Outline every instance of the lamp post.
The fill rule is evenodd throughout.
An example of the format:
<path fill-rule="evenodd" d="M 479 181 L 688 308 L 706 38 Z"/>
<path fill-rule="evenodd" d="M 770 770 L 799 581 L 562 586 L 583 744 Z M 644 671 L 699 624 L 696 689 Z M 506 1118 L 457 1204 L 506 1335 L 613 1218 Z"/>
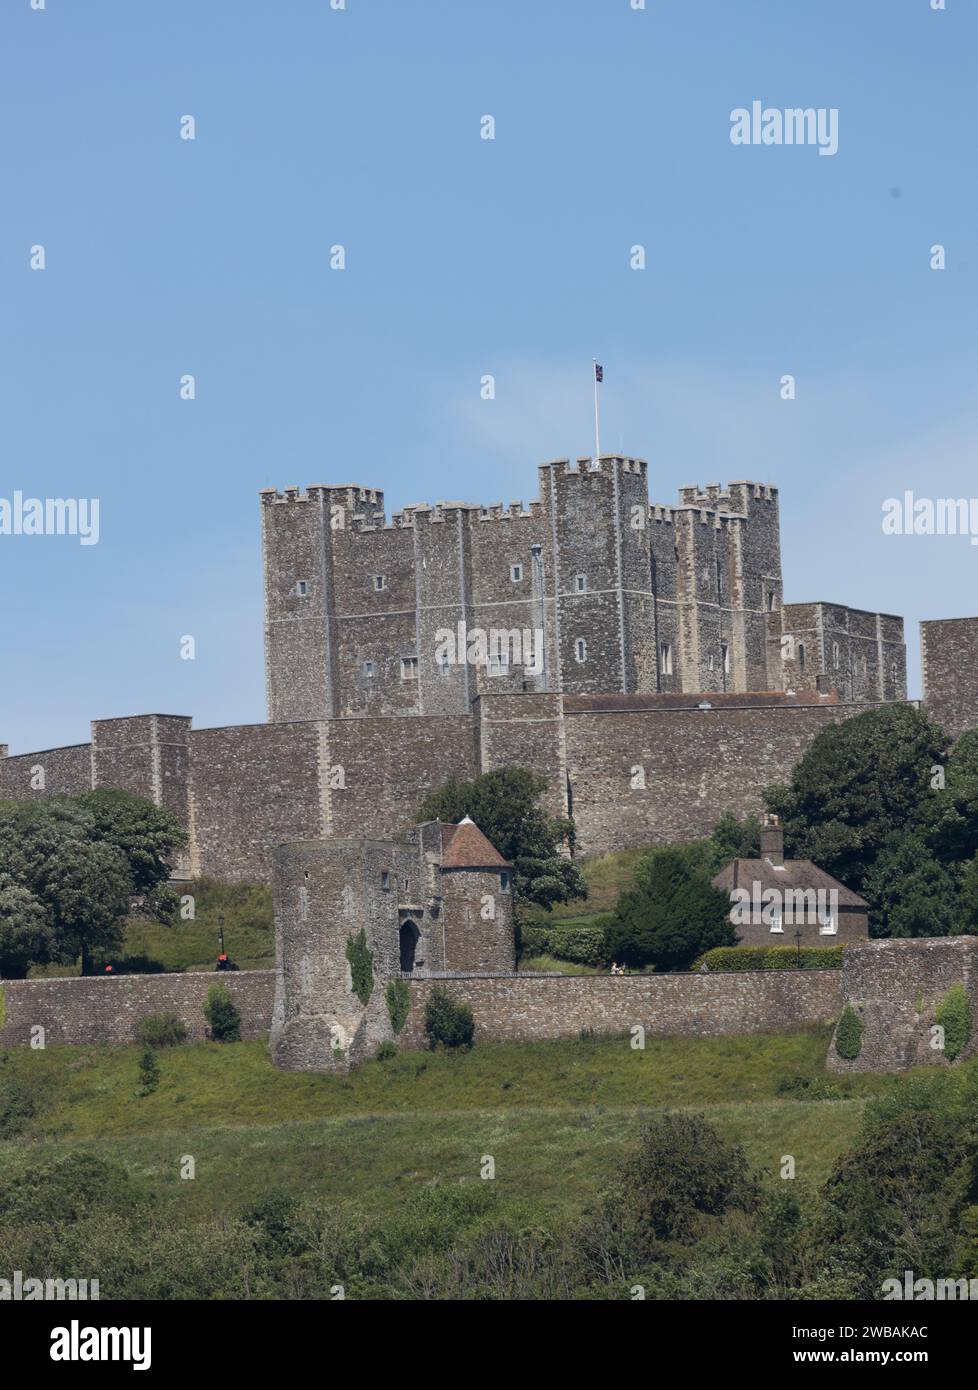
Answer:
<path fill-rule="evenodd" d="M 797 967 L 801 969 L 800 945 L 801 935 L 800 928 L 796 928 L 795 936 L 796 942 L 797 963 Z"/>

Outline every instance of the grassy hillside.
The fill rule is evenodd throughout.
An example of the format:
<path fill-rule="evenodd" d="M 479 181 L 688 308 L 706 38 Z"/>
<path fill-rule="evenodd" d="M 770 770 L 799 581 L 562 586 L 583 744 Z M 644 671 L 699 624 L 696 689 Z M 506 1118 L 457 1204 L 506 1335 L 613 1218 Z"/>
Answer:
<path fill-rule="evenodd" d="M 578 860 L 588 885 L 589 894 L 586 900 L 556 905 L 548 911 L 530 907 L 526 912 L 527 921 L 538 921 L 542 923 L 568 922 L 577 925 L 589 925 L 599 915 L 613 908 L 621 892 L 631 886 L 637 865 L 650 851 L 650 845 Z"/>
<path fill-rule="evenodd" d="M 274 939 L 271 888 L 263 885 L 223 883 L 212 879 L 202 879 L 178 890 L 193 897 L 195 917 L 187 920 L 180 918 L 172 925 L 153 920 L 134 918 L 126 926 L 122 952 L 115 963 L 125 969 L 126 958 L 137 958 L 164 971 L 213 971 L 219 952 L 219 933 L 222 916 L 226 950 L 241 969 L 268 969 L 274 967 Z M 41 975 L 69 975 L 79 973 L 76 967 L 50 967 L 30 972 Z"/>
<path fill-rule="evenodd" d="M 0 1085 L 26 1081 L 36 1097 L 37 1112 L 17 1138 L 0 1144 L 0 1162 L 10 1175 L 78 1146 L 123 1162 L 158 1198 L 174 1202 L 183 1219 L 239 1210 L 268 1190 L 353 1198 L 367 1211 L 388 1211 L 411 1189 L 476 1180 L 482 1154 L 495 1156 L 500 1190 L 572 1214 L 593 1198 L 636 1133 L 643 1113 L 652 1108 L 692 1106 L 704 1110 L 724 1133 L 739 1139 L 758 1168 L 773 1171 L 783 1153 L 792 1152 L 809 1177 L 820 1182 L 857 1130 L 864 1098 L 891 1084 L 888 1078 L 855 1075 L 832 1083 L 831 1098 L 817 1101 L 781 1095 L 787 1076 L 802 1088 L 824 1078 L 826 1030 L 747 1038 L 657 1040 L 634 1052 L 625 1038 L 514 1045 L 488 1044 L 461 1055 L 410 1052 L 342 1076 L 278 1072 L 263 1043 L 209 1044 L 159 1051 L 162 1081 L 155 1094 L 136 1097 L 138 1048 L 12 1049 L 0 1055 Z M 177 1162 L 187 1152 L 197 1158 L 197 1181 L 179 1182 Z"/>

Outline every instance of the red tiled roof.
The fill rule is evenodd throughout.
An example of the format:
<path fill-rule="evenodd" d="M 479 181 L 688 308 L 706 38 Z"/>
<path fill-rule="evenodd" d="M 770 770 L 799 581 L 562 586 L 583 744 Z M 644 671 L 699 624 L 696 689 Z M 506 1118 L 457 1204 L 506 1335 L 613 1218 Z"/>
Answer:
<path fill-rule="evenodd" d="M 446 824 L 442 825 L 442 869 L 495 869 L 508 867 L 507 863 L 473 821 L 467 817 L 457 825 Z"/>

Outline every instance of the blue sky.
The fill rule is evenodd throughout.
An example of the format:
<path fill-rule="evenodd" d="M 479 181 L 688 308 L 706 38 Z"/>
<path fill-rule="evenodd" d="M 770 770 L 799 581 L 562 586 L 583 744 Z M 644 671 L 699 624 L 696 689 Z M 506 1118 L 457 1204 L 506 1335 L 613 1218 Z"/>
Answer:
<path fill-rule="evenodd" d="M 7 0 L 0 17 L 2 404 L 0 495 L 99 497 L 101 541 L 1 535 L 0 738 L 16 752 L 87 740 L 89 719 L 151 711 L 193 714 L 196 727 L 264 719 L 257 491 L 263 486 L 351 481 L 384 488 L 389 509 L 419 499 L 530 500 L 539 461 L 592 450 L 591 357 L 603 361 L 602 446 L 649 459 L 653 500 L 671 502 L 681 484 L 751 478 L 780 487 L 786 599 L 827 599 L 904 615 L 917 695 L 917 620 L 978 613 L 978 550 L 961 537 L 884 537 L 880 504 L 906 488 L 934 497 L 976 494 L 976 193 L 978 5 L 954 0 L 935 13 L 927 0 L 648 0 L 644 12 L 621 0 L 351 0 L 338 12 L 325 0 L 45 0 Z M 731 110 L 759 99 L 768 107 L 838 107 L 839 153 L 825 158 L 813 147 L 735 147 L 729 140 Z M 930 270 L 932 244 L 947 246 L 947 270 Z M 195 635 L 197 660 L 180 660 L 179 638 Z M 346 247 L 347 269 L 330 270 L 329 247 Z M 196 375 L 197 399 L 179 399 L 183 374 Z M 29 270 L 29 248 L 45 246 L 46 270 Z M 180 117 L 195 116 L 197 140 L 179 139 Z M 632 245 L 646 247 L 646 270 L 628 268 Z M 796 400 L 779 398 L 783 374 L 797 377 Z M 479 398 L 484 373 L 496 376 L 496 400 Z M 496 140 L 479 138 L 483 115 L 495 117 Z"/>

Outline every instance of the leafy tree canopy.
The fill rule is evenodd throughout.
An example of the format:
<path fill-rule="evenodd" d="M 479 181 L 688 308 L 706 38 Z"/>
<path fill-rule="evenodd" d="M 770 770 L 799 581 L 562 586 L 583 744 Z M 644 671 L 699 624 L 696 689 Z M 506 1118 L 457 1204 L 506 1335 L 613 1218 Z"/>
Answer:
<path fill-rule="evenodd" d="M 469 781 L 452 780 L 425 799 L 419 811 L 418 822 L 433 820 L 456 823 L 468 815 L 514 870 L 514 894 L 517 902 L 529 902 L 545 908 L 587 896 L 587 886 L 582 873 L 573 860 L 560 853 L 562 843 L 573 849 L 574 827 L 572 819 L 552 817 L 537 804 L 547 787 L 546 779 L 523 768 L 507 768 L 480 775 Z"/>
<path fill-rule="evenodd" d="M 133 897 L 141 897 L 160 913 L 172 902 L 165 884 L 169 871 L 165 857 L 185 840 L 184 832 L 172 814 L 139 797 L 121 791 L 103 790 L 72 798 L 60 797 L 28 802 L 0 802 L 0 974 L 23 975 L 31 964 L 72 963 L 81 956 L 83 973 L 90 971 L 94 957 L 116 950 L 121 943 L 123 925 Z"/>
<path fill-rule="evenodd" d="M 708 840 L 685 846 L 655 850 L 637 867 L 633 889 L 622 894 L 605 928 L 605 957 L 637 969 L 649 965 L 664 971 L 687 968 L 697 956 L 715 947 L 735 945 L 737 936 L 730 921 L 730 901 L 727 893 L 712 887 L 711 874 L 716 872 L 715 852 Z"/>

